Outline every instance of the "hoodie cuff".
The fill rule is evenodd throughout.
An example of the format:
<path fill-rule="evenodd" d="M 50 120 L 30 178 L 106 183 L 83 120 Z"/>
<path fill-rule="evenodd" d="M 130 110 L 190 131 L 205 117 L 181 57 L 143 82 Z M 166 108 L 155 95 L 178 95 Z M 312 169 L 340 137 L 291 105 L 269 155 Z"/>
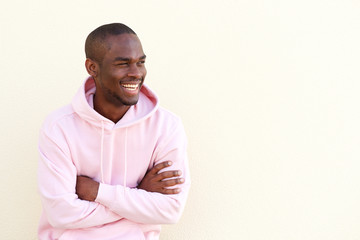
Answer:
<path fill-rule="evenodd" d="M 124 195 L 124 191 L 121 191 L 121 189 L 124 190 L 122 186 L 119 185 L 115 186 L 102 183 L 100 183 L 97 196 L 95 200 L 95 202 L 97 202 L 109 208 L 111 208 L 111 204 L 113 204 L 123 199 Z"/>

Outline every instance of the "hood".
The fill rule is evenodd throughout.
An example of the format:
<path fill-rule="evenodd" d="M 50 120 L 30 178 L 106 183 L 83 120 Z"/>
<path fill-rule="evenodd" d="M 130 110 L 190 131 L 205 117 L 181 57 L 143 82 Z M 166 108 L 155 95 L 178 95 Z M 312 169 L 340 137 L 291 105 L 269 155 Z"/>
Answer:
<path fill-rule="evenodd" d="M 76 113 L 83 119 L 93 125 L 107 129 L 120 128 L 124 127 L 128 127 L 144 120 L 151 116 L 158 108 L 158 99 L 155 94 L 144 84 L 143 84 L 139 95 L 139 99 L 137 104 L 130 107 L 123 117 L 116 123 L 115 123 L 101 115 L 93 109 L 93 96 L 96 90 L 94 78 L 90 77 L 85 80 L 85 81 L 76 94 L 72 102 L 72 105 Z"/>

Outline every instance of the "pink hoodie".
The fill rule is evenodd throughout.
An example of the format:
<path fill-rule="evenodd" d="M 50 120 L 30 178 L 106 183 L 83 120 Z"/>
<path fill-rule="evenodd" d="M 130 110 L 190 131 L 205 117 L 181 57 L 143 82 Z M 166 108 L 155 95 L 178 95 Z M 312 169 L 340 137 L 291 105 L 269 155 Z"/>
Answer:
<path fill-rule="evenodd" d="M 80 240 L 159 239 L 161 224 L 176 223 L 179 219 L 184 207 L 190 185 L 190 181 L 186 149 L 187 142 L 183 127 L 178 117 L 158 106 L 158 99 L 150 89 L 143 85 L 138 103 L 130 108 L 121 120 L 116 124 L 94 111 L 92 101 L 95 90 L 94 80 L 90 76 L 73 99 L 72 105 L 68 105 L 52 113 L 45 121 L 40 131 L 39 147 L 40 157 L 38 169 L 38 181 L 43 210 L 39 226 L 39 240 L 55 239 Z M 149 192 L 136 188 L 148 170 L 156 164 L 170 159 L 174 164 L 165 170 L 181 170 L 185 183 L 180 186 L 182 190 L 179 194 L 171 195 Z M 95 202 L 80 200 L 75 193 L 76 175 L 84 175 L 100 182 L 99 192 Z"/>

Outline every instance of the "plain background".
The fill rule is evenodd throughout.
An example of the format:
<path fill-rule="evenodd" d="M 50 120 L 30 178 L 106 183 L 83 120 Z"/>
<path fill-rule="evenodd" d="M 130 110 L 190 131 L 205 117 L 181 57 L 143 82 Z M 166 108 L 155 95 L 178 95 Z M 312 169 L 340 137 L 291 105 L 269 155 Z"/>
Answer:
<path fill-rule="evenodd" d="M 162 240 L 203 240 L 233 239 L 256 240 L 350 240 L 360 239 L 360 126 L 360 81 L 360 2 L 356 0 L 255 0 L 141 1 L 87 0 L 69 1 L 14 0 L 1 2 L 0 9 L 0 75 L 1 83 L 0 94 L 1 112 L 0 137 L 1 155 L 0 240 L 36 239 L 37 224 L 41 208 L 36 187 L 37 149 L 38 130 L 44 118 L 52 111 L 69 102 L 87 75 L 84 66 L 84 41 L 89 32 L 104 23 L 123 22 L 135 30 L 140 38 L 147 57 L 147 84 L 159 95 L 162 105 L 182 117 L 189 139 L 189 152 L 192 177 L 192 187 L 184 215 L 178 224 L 163 227 Z"/>

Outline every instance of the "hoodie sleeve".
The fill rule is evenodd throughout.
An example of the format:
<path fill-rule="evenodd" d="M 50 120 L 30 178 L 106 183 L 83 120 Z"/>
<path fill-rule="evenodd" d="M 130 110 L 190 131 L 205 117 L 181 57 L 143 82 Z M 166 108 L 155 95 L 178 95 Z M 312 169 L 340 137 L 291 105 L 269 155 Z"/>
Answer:
<path fill-rule="evenodd" d="M 75 166 L 72 161 L 68 145 L 60 130 L 44 131 L 43 128 L 40 132 L 39 145 L 39 155 L 40 155 L 38 167 L 38 188 L 44 212 L 49 222 L 53 227 L 67 229 L 83 228 L 101 225 L 121 219 L 121 217 L 100 204 L 94 202 L 84 201 L 79 199 L 75 192 L 77 171 Z"/>
<path fill-rule="evenodd" d="M 167 195 L 154 192 L 148 192 L 142 189 L 130 188 L 119 185 L 115 185 L 100 184 L 98 195 L 95 201 L 104 205 L 121 216 L 132 221 L 147 224 L 167 224 L 176 223 L 180 218 L 184 208 L 190 186 L 190 177 L 186 150 L 187 146 L 187 142 L 184 130 L 180 121 L 173 130 L 169 136 L 155 149 L 155 165 L 161 162 L 171 160 L 173 165 L 165 170 L 182 170 L 182 176 L 186 181 L 182 184 L 177 186 L 181 188 L 180 194 Z"/>

